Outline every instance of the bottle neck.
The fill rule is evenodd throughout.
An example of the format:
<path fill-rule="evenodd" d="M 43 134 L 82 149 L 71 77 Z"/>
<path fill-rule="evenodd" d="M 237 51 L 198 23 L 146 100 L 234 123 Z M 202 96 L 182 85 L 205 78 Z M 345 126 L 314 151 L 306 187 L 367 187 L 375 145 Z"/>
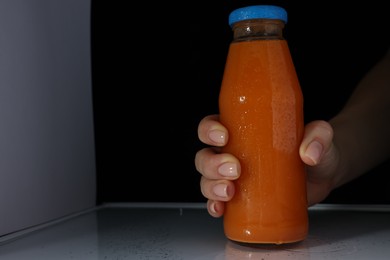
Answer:
<path fill-rule="evenodd" d="M 284 39 L 283 34 L 284 22 L 280 20 L 268 19 L 253 19 L 251 20 L 246 20 L 240 21 L 235 23 L 232 28 L 233 32 L 233 42 L 241 41 L 256 40 L 282 39 Z"/>

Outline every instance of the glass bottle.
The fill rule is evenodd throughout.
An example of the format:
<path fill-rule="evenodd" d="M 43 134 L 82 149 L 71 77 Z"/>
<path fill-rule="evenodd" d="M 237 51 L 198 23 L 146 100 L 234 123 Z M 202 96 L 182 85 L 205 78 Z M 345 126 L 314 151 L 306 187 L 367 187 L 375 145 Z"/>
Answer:
<path fill-rule="evenodd" d="M 304 128 L 303 111 L 303 96 L 287 42 L 283 35 L 284 27 L 287 22 L 287 11 L 281 7 L 270 5 L 256 5 L 237 9 L 230 13 L 229 22 L 233 32 L 233 39 L 229 47 L 219 98 L 220 121 L 229 131 L 229 141 L 222 151 L 235 155 L 241 163 L 241 176 L 235 183 L 235 196 L 226 205 L 224 216 L 224 230 L 227 237 L 232 240 L 245 243 L 278 244 L 297 242 L 306 238 L 308 231 L 308 223 L 305 167 L 299 156 L 299 148 L 303 135 Z"/>

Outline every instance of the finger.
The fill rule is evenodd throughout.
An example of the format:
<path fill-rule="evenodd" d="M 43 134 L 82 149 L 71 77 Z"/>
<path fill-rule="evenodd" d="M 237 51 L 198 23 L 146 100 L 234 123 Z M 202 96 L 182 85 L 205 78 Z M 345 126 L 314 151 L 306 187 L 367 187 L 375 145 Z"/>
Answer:
<path fill-rule="evenodd" d="M 302 160 L 308 165 L 313 166 L 318 164 L 330 148 L 332 143 L 333 135 L 333 129 L 329 123 L 325 121 L 321 120 L 318 120 L 311 122 L 305 126 L 305 131 L 303 139 L 300 148 L 299 152 Z"/>
<path fill-rule="evenodd" d="M 202 195 L 208 199 L 216 201 L 229 201 L 233 197 L 235 190 L 234 184 L 232 181 L 226 180 L 212 180 L 202 177 L 200 183 L 201 191 Z"/>
<path fill-rule="evenodd" d="M 217 218 L 222 216 L 224 212 L 224 209 L 225 203 L 221 201 L 209 200 L 207 202 L 207 209 L 210 215 Z"/>
<path fill-rule="evenodd" d="M 195 166 L 198 172 L 199 172 L 206 178 L 215 180 L 220 179 L 227 179 L 231 180 L 236 179 L 239 177 L 241 170 L 240 164 L 237 158 L 230 154 L 223 153 L 221 154 L 217 153 L 215 149 L 211 148 L 203 148 L 196 153 L 195 158 Z"/>
<path fill-rule="evenodd" d="M 198 129 L 198 136 L 201 141 L 206 144 L 216 146 L 221 146 L 225 145 L 227 141 L 228 135 L 227 129 L 218 121 L 219 117 L 218 115 L 210 115 L 205 117 L 199 122 Z"/>

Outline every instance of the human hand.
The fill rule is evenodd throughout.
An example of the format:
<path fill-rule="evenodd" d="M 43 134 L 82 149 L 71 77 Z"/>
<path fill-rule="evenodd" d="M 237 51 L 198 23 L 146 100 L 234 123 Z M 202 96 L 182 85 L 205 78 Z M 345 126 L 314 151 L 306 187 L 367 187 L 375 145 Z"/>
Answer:
<path fill-rule="evenodd" d="M 209 146 L 198 151 L 195 156 L 195 165 L 198 172 L 202 174 L 200 184 L 202 194 L 208 199 L 207 203 L 207 207 L 209 214 L 215 217 L 223 216 L 225 203 L 234 196 L 235 190 L 233 181 L 239 177 L 241 171 L 239 159 L 230 154 L 222 153 L 220 148 L 226 144 L 229 138 L 227 129 L 220 123 L 218 115 L 210 115 L 203 118 L 198 125 L 198 136 L 201 141 Z M 327 121 L 317 120 L 306 125 L 303 139 L 301 143 L 299 153 L 302 160 L 306 165 L 307 173 L 307 194 L 309 206 L 316 204 L 326 198 L 335 186 L 334 177 L 339 164 L 339 153 L 332 141 L 333 139 L 333 130 L 331 125 Z"/>

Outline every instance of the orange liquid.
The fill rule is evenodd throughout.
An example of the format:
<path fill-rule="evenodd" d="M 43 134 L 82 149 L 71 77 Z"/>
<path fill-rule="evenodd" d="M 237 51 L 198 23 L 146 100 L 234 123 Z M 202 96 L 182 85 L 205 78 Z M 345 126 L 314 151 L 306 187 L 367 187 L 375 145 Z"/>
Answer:
<path fill-rule="evenodd" d="M 232 200 L 227 203 L 224 218 L 224 228 L 226 236 L 231 240 L 249 243 L 267 243 L 278 244 L 296 242 L 306 238 L 308 230 L 308 223 L 306 185 L 306 177 L 303 163 L 299 156 L 299 146 L 302 139 L 304 127 L 303 114 L 303 99 L 300 86 L 286 40 L 258 40 L 256 41 L 233 42 L 230 46 L 219 98 L 220 114 L 220 119 L 229 131 L 229 142 L 223 150 L 236 156 L 241 162 L 242 172 L 240 177 L 235 183 L 236 193 Z"/>

